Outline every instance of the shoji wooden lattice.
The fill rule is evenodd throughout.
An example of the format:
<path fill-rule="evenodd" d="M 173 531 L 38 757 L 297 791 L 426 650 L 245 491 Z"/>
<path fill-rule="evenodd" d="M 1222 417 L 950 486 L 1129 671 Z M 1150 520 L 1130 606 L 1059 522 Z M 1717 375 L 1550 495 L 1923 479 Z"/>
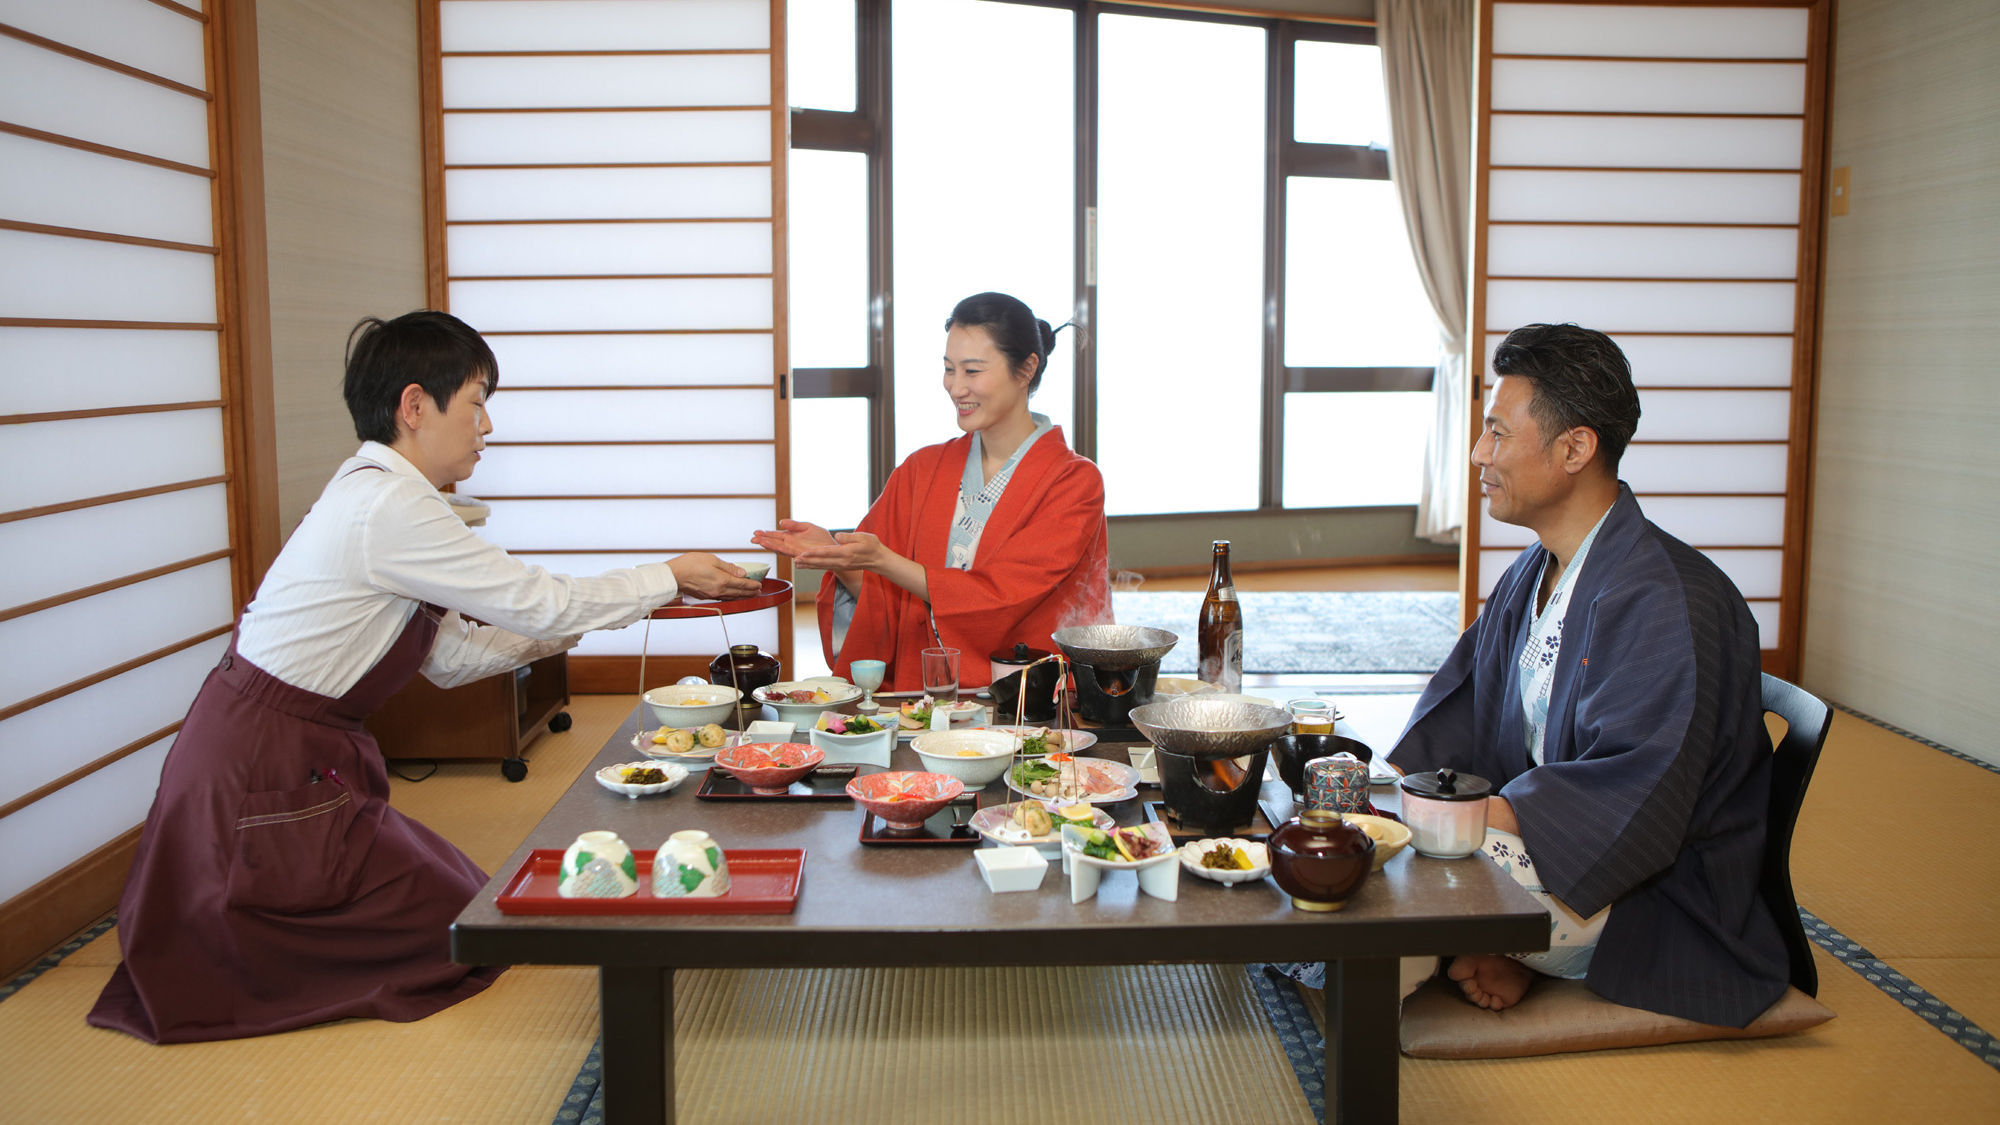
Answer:
<path fill-rule="evenodd" d="M 486 334 L 502 365 L 489 454 L 462 490 L 493 505 L 484 535 L 524 559 L 560 572 L 589 573 L 700 548 L 742 561 L 772 561 L 749 543 L 752 530 L 774 526 L 785 496 L 784 160 L 783 5 L 762 0 L 442 0 L 426 7 L 427 117 L 430 127 L 432 298 Z M 571 657 L 572 687 L 589 692 L 633 690 L 643 627 L 590 635 Z M 649 648 L 652 680 L 700 671 L 723 644 L 714 621 L 654 623 Z M 790 663 L 790 606 L 730 618 L 730 640 L 757 643 Z"/>
<path fill-rule="evenodd" d="M 1735 580 L 1758 619 L 1768 667 L 1793 672 L 1798 655 L 1818 272 L 1828 6 L 1821 0 L 1797 4 L 1483 3 L 1479 73 L 1477 213 L 1472 315 L 1485 337 L 1485 393 L 1491 391 L 1491 351 L 1509 329 L 1528 322 L 1573 322 L 1609 332 L 1630 356 L 1644 415 L 1621 469 L 1651 520 L 1710 555 Z M 1532 533 L 1485 516 L 1474 469 L 1467 524 L 1466 605 L 1481 601 Z M 1471 411 L 1476 439 L 1483 400 Z"/>

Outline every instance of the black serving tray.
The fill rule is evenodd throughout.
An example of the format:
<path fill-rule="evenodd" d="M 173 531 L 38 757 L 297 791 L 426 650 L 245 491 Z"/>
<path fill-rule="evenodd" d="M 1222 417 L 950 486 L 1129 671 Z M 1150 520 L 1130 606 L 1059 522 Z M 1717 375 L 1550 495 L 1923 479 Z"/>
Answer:
<path fill-rule="evenodd" d="M 760 794 L 718 766 L 708 769 L 694 795 L 699 799 L 712 800 L 784 801 L 852 801 L 845 791 L 846 785 L 857 776 L 859 764 L 822 765 L 780 794 Z"/>
<path fill-rule="evenodd" d="M 970 816 L 981 807 L 979 799 L 980 791 L 974 790 L 963 793 L 926 821 L 921 829 L 913 831 L 889 830 L 883 821 L 867 810 L 863 809 L 859 840 L 861 844 L 871 846 L 940 846 L 977 847 L 982 839 L 970 826 Z"/>
<path fill-rule="evenodd" d="M 1163 825 L 1176 845 L 1211 838 L 1231 837 L 1252 842 L 1264 842 L 1281 821 L 1274 822 L 1263 801 L 1259 801 L 1251 824 L 1223 832 L 1211 832 L 1194 827 L 1181 825 L 1168 813 L 1162 800 L 1150 800 L 1143 803 L 1146 820 Z"/>

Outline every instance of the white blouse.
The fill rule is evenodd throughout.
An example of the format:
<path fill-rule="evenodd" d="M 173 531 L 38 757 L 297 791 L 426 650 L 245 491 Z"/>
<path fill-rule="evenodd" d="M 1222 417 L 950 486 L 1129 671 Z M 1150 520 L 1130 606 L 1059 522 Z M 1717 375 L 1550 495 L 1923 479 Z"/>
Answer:
<path fill-rule="evenodd" d="M 422 670 L 442 688 L 467 683 L 573 647 L 582 632 L 631 624 L 678 594 L 676 579 L 665 562 L 620 569 L 585 578 L 557 575 L 517 560 L 470 530 L 442 496 L 409 461 L 382 443 L 368 442 L 342 466 L 282 549 L 238 625 L 237 650 L 252 663 L 288 684 L 329 697 L 342 696 L 387 652 L 423 601 L 448 609 Z M 487 623 L 474 626 L 461 613 Z"/>

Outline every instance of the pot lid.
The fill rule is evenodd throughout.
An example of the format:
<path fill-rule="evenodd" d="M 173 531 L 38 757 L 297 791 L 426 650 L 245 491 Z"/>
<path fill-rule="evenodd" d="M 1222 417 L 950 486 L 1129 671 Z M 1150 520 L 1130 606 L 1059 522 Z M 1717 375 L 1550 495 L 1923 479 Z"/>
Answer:
<path fill-rule="evenodd" d="M 991 663 L 998 664 L 1025 665 L 1054 654 L 1044 650 L 1033 648 L 1025 642 L 1019 642 L 1009 648 L 997 649 L 989 654 L 988 658 Z"/>
<path fill-rule="evenodd" d="M 1444 801 L 1465 801 L 1480 800 L 1492 794 L 1492 785 L 1485 779 L 1475 775 L 1463 774 L 1448 768 L 1442 768 L 1432 773 L 1412 773 L 1401 780 L 1400 787 L 1406 793 L 1425 798 Z"/>

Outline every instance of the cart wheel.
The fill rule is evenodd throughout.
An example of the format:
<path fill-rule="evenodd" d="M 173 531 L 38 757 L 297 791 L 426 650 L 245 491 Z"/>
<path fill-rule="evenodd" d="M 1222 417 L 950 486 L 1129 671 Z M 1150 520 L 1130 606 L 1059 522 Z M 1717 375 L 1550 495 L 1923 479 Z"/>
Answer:
<path fill-rule="evenodd" d="M 549 730 L 554 733 L 561 733 L 570 729 L 574 721 L 568 712 L 558 712 L 548 722 Z"/>
<path fill-rule="evenodd" d="M 528 763 L 524 758 L 514 757 L 503 760 L 501 764 L 501 771 L 506 779 L 511 782 L 520 782 L 526 778 L 528 770 Z"/>

